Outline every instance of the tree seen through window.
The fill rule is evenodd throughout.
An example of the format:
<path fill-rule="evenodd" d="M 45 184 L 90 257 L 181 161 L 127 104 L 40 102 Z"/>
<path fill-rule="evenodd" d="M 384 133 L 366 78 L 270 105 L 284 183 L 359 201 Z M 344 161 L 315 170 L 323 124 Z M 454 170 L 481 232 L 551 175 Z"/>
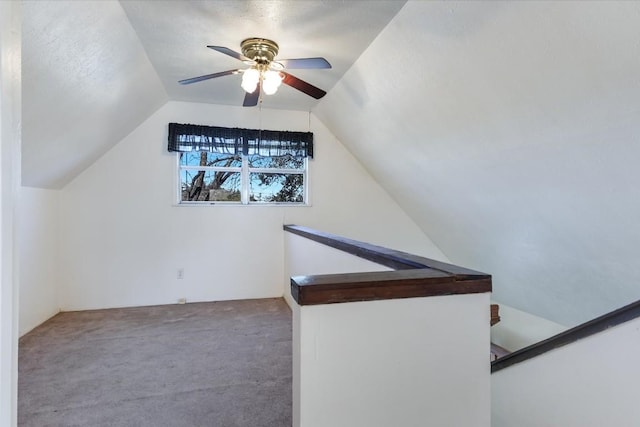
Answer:
<path fill-rule="evenodd" d="M 269 157 L 269 156 L 214 153 L 206 151 L 180 152 L 180 170 L 181 202 L 243 202 L 243 192 L 248 203 L 305 203 L 305 182 L 306 162 L 305 158 L 288 155 Z"/>

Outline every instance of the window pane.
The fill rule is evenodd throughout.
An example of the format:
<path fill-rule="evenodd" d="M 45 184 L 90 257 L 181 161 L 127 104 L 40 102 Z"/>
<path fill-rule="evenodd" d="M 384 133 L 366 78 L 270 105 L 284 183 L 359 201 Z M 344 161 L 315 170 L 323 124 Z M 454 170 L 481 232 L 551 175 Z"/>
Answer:
<path fill-rule="evenodd" d="M 181 170 L 181 201 L 228 201 L 241 202 L 241 174 L 238 172 L 221 172 L 186 170 Z"/>
<path fill-rule="evenodd" d="M 180 166 L 206 166 L 229 167 L 241 167 L 242 161 L 240 155 L 216 153 L 203 151 L 199 152 L 190 152 L 180 153 Z"/>
<path fill-rule="evenodd" d="M 286 156 L 271 157 L 255 155 L 248 156 L 249 167 L 256 168 L 269 168 L 292 169 L 304 169 L 304 157 Z"/>
<path fill-rule="evenodd" d="M 250 202 L 283 202 L 304 203 L 304 176 L 301 174 L 284 174 L 262 173 L 250 173 Z"/>

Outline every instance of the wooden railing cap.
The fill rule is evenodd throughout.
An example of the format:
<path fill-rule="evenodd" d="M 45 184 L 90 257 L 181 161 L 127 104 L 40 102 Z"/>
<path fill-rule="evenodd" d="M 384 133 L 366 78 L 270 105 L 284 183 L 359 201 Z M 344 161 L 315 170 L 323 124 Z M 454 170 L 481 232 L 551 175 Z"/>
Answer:
<path fill-rule="evenodd" d="M 291 277 L 291 292 L 294 299 L 299 305 L 312 305 L 377 300 L 491 292 L 491 276 L 487 274 L 411 254 L 361 242 L 295 225 L 284 225 L 284 230 L 373 262 L 392 268 L 395 271 L 301 276 Z"/>

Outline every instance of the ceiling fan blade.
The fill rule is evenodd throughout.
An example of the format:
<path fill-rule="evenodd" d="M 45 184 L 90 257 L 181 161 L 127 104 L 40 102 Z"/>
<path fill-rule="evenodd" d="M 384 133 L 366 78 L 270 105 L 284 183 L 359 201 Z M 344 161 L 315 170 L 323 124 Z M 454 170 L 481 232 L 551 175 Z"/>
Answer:
<path fill-rule="evenodd" d="M 285 59 L 277 59 L 276 61 L 282 64 L 285 68 L 292 69 L 328 69 L 332 68 L 330 63 L 324 58 L 320 57 L 315 57 L 313 58 L 307 58 Z"/>
<path fill-rule="evenodd" d="M 290 74 L 281 71 L 280 73 L 284 76 L 283 83 L 288 85 L 316 99 L 322 98 L 326 93 L 325 91 L 314 86 Z"/>
<path fill-rule="evenodd" d="M 240 53 L 226 47 L 208 45 L 207 47 L 237 59 L 241 61 L 253 61 L 249 58 L 248 58 Z"/>
<path fill-rule="evenodd" d="M 238 74 L 243 71 L 239 69 L 235 69 L 233 70 L 229 70 L 221 72 L 205 75 L 197 77 L 181 80 L 178 83 L 185 85 L 202 81 L 210 79 L 224 76 L 234 74 Z"/>
<path fill-rule="evenodd" d="M 261 91 L 261 84 L 259 83 L 253 93 L 246 93 L 245 96 L 243 104 L 244 107 L 252 107 L 257 105 L 258 103 Z"/>

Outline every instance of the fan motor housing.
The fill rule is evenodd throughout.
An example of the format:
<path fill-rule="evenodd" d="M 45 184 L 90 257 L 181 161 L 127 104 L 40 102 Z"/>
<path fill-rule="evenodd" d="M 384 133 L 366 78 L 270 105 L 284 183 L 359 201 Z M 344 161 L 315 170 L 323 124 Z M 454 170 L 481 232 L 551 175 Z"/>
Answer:
<path fill-rule="evenodd" d="M 267 65 L 273 61 L 279 50 L 277 43 L 271 40 L 262 38 L 249 38 L 242 41 L 241 46 L 242 53 L 243 55 L 261 65 Z"/>

